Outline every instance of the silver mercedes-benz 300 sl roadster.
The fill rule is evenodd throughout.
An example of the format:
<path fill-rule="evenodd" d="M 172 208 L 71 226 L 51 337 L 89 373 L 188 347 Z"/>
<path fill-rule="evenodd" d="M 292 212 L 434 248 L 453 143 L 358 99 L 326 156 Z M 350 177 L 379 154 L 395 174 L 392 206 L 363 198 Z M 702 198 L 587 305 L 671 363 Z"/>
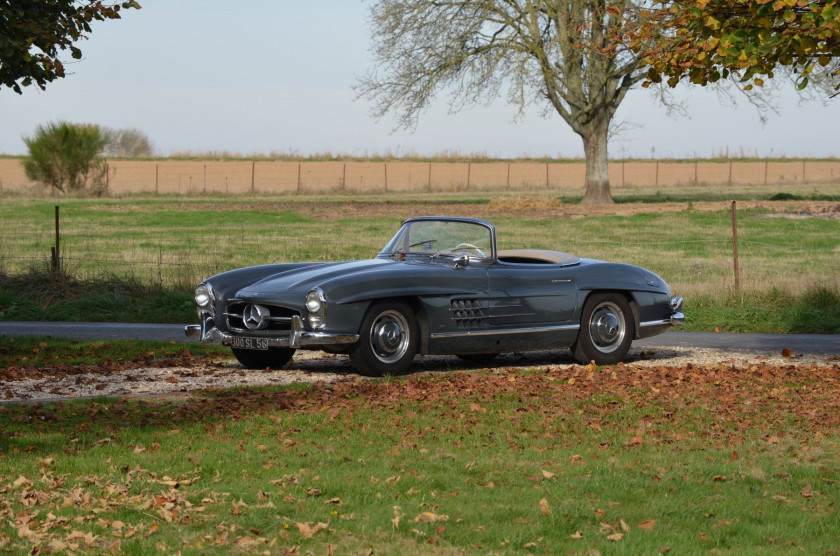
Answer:
<path fill-rule="evenodd" d="M 349 262 L 272 264 L 243 268 L 216 275 L 199 284 L 195 292 L 200 324 L 186 327 L 187 337 L 230 346 L 235 357 L 247 368 L 281 367 L 290 361 L 297 348 L 347 354 L 358 373 L 371 376 L 405 374 L 418 354 L 453 354 L 472 362 L 486 362 L 502 352 L 568 348 L 579 363 L 614 364 L 625 357 L 633 340 L 656 335 L 684 322 L 681 297 L 673 297 L 669 286 L 657 275 L 636 266 L 580 258 L 563 252 L 531 249 L 497 250 L 495 226 L 481 219 L 450 217 L 420 217 L 408 219 L 376 258 Z"/>

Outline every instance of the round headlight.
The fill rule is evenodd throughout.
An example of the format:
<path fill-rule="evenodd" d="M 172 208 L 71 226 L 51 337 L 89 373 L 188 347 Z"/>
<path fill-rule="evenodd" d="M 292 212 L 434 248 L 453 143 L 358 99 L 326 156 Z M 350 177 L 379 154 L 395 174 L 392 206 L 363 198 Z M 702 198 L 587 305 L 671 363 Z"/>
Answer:
<path fill-rule="evenodd" d="M 195 291 L 194 297 L 196 304 L 200 307 L 205 307 L 209 305 L 212 299 L 212 293 L 209 287 L 205 284 L 200 284 Z"/>
<path fill-rule="evenodd" d="M 316 290 L 313 290 L 308 293 L 306 300 L 306 306 L 308 310 L 313 313 L 321 310 L 323 304 L 320 293 Z"/>

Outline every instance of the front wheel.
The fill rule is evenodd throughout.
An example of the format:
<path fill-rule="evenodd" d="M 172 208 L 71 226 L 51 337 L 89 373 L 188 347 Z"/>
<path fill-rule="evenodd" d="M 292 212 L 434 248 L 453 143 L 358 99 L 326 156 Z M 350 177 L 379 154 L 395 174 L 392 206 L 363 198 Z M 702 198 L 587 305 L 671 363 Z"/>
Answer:
<path fill-rule="evenodd" d="M 592 294 L 584 304 L 578 339 L 573 349 L 574 358 L 581 364 L 587 364 L 593 361 L 598 365 L 613 364 L 623 360 L 630 348 L 635 330 L 633 313 L 627 300 L 623 295 L 615 293 Z"/>
<path fill-rule="evenodd" d="M 366 376 L 401 375 L 407 372 L 418 350 L 420 337 L 419 330 L 414 312 L 408 304 L 400 302 L 380 302 L 371 306 L 362 323 L 359 340 L 350 353 L 351 362 L 359 373 Z"/>
<path fill-rule="evenodd" d="M 249 350 L 245 349 L 231 348 L 234 356 L 244 366 L 249 369 L 264 369 L 269 368 L 278 369 L 286 365 L 292 358 L 295 352 L 294 348 L 270 348 L 267 350 Z"/>

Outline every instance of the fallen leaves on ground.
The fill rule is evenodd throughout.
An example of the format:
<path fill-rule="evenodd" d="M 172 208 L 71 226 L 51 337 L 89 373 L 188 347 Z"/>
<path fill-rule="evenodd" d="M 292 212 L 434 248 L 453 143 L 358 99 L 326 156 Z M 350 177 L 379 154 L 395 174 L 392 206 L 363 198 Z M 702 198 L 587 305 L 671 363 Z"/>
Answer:
<path fill-rule="evenodd" d="M 173 431 L 195 422 L 213 423 L 246 418 L 259 413 L 302 412 L 339 415 L 350 422 L 357 411 L 382 411 L 392 417 L 393 426 L 409 438 L 427 433 L 410 425 L 419 412 L 458 416 L 464 435 L 477 419 L 502 419 L 518 424 L 526 415 L 531 427 L 542 418 L 547 425 L 539 429 L 541 437 L 563 438 L 572 432 L 598 436 L 619 433 L 613 448 L 636 451 L 675 442 L 725 447 L 743 441 L 748 434 L 772 447 L 788 444 L 791 429 L 802 435 L 834 435 L 840 426 L 840 364 L 784 364 L 731 362 L 708 365 L 637 367 L 632 365 L 551 367 L 538 370 L 507 368 L 470 372 L 422 373 L 397 380 L 318 383 L 304 389 L 242 389 L 195 394 L 177 401 L 112 400 L 106 404 L 94 402 L 66 414 L 60 404 L 33 405 L 23 408 L 0 407 L 8 423 L 24 422 L 30 431 L 75 427 L 81 430 L 121 423 L 161 426 Z M 197 473 L 188 475 L 160 474 L 137 467 L 124 470 L 120 483 L 84 478 L 103 494 L 93 498 L 85 488 L 64 485 L 66 478 L 53 475 L 54 457 L 37 458 L 38 476 L 16 473 L 5 478 L 9 493 L 24 510 L 4 514 L 21 541 L 31 547 L 49 547 L 54 551 L 100 552 L 120 549 L 120 540 L 153 536 L 162 527 L 202 519 L 205 505 L 224 504 L 226 515 L 235 516 L 250 510 L 244 501 L 198 489 L 210 500 L 190 499 L 184 491 L 202 477 Z M 261 550 L 270 542 L 257 532 L 225 531 L 202 541 L 203 546 Z M 631 526 L 622 519 L 605 528 L 600 537 L 619 543 L 658 528 L 655 518 Z M 82 531 L 61 517 L 29 510 L 53 506 L 78 508 L 100 526 L 96 532 Z M 395 505 L 390 528 L 402 531 L 409 520 L 441 528 L 450 517 L 436 511 L 403 514 Z M 822 499 L 821 483 L 811 482 L 786 493 L 770 492 L 767 496 L 774 504 L 789 506 L 802 499 Z M 330 528 L 329 522 L 288 522 L 307 540 Z M 145 517 L 138 523 L 104 520 L 102 512 L 121 507 Z M 550 497 L 539 497 L 533 508 L 536 515 L 560 516 L 562 507 Z M 535 467 L 531 472 L 535 482 L 557 485 L 557 472 Z M 644 416 L 638 423 L 621 422 L 615 417 L 630 403 Z M 132 443 L 126 448 L 134 455 L 145 457 L 161 449 L 159 442 L 143 445 Z M 315 503 L 335 507 L 343 502 L 328 493 Z M 705 480 L 719 484 L 732 482 L 728 476 L 708 474 Z M 399 483 L 401 474 L 370 481 L 386 485 Z M 300 486 L 309 498 L 323 496 L 320 488 Z M 282 445 L 291 448 L 297 443 L 284 432 L 277 436 Z M 732 448 L 725 448 L 724 457 L 733 462 L 742 459 Z M 495 477 L 481 486 L 504 488 L 504 482 Z M 114 444 L 106 434 L 91 450 Z M 591 465 L 583 457 L 571 456 L 570 465 Z M 295 476 L 283 477 L 276 484 L 298 484 Z M 609 519 L 605 510 L 595 509 L 595 520 Z M 564 421 L 565 433 L 555 427 L 558 417 Z M 575 530 L 569 539 L 580 539 L 583 534 Z M 699 542 L 709 538 L 706 533 L 698 533 Z M 157 404 L 155 412 L 147 412 L 150 403 Z M 582 419 L 580 405 L 587 407 Z"/>
<path fill-rule="evenodd" d="M 95 364 L 68 364 L 57 361 L 51 365 L 28 364 L 23 361 L 0 368 L 0 383 L 13 382 L 23 380 L 40 380 L 52 377 L 60 377 L 90 375 L 108 375 L 123 371 L 144 368 L 157 368 L 180 367 L 188 368 L 214 362 L 213 358 L 202 356 L 197 356 L 185 349 L 180 354 L 164 357 L 156 357 L 152 351 L 128 360 L 103 360 Z"/>

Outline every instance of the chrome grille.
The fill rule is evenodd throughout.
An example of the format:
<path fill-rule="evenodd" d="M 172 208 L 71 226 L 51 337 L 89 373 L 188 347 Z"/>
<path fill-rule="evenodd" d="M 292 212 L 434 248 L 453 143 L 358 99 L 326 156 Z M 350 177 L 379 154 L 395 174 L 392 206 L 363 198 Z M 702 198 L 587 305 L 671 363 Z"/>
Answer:
<path fill-rule="evenodd" d="M 265 327 L 257 330 L 248 328 L 245 324 L 243 316 L 244 312 L 249 305 L 254 305 L 250 302 L 238 301 L 233 301 L 227 308 L 224 314 L 226 318 L 227 326 L 229 331 L 253 335 L 267 334 L 279 331 L 290 331 L 292 326 L 292 316 L 300 316 L 300 312 L 283 306 L 271 305 L 261 303 L 257 304 L 263 308 L 268 310 L 270 314 L 264 320 L 268 323 Z"/>

